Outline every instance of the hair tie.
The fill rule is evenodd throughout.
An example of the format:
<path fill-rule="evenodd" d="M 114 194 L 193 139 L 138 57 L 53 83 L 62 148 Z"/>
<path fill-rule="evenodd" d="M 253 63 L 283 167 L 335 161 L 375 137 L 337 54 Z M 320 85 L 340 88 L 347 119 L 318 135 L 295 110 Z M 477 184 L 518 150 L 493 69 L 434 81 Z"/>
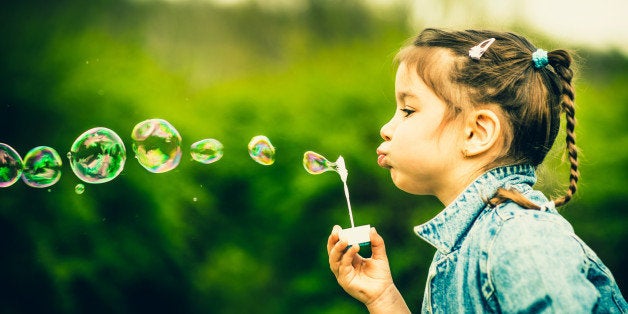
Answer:
<path fill-rule="evenodd" d="M 546 51 L 542 49 L 537 49 L 536 51 L 532 53 L 532 60 L 536 69 L 540 69 L 548 65 L 549 63 L 548 56 Z"/>
<path fill-rule="evenodd" d="M 469 57 L 475 60 L 479 60 L 481 57 L 495 40 L 495 38 L 490 38 L 488 39 L 483 41 L 469 50 Z"/>

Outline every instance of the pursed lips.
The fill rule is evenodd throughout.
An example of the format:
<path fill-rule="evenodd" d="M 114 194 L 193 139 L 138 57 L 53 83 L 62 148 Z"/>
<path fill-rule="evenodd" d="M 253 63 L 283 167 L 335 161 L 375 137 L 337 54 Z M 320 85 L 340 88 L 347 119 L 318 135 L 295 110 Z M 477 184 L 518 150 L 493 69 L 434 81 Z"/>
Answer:
<path fill-rule="evenodd" d="M 390 169 L 391 167 L 386 161 L 387 153 L 380 147 L 377 149 L 377 153 L 378 157 L 377 162 L 380 167 Z"/>

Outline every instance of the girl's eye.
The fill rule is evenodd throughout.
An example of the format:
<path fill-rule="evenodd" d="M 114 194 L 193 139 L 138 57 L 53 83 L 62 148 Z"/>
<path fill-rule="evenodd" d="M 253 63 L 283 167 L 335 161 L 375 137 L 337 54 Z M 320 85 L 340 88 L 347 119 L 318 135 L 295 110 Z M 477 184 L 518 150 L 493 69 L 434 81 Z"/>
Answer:
<path fill-rule="evenodd" d="M 404 109 L 400 109 L 403 113 L 404 111 L 405 117 L 407 117 L 414 113 L 416 111 L 408 108 L 402 108 Z"/>

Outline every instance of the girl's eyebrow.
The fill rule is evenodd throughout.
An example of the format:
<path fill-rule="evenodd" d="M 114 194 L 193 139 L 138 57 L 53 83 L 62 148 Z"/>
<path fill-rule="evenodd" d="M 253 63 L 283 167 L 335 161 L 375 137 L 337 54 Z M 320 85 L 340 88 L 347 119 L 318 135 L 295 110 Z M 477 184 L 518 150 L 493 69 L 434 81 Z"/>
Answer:
<path fill-rule="evenodd" d="M 398 92 L 397 95 L 397 99 L 401 102 L 402 102 L 410 95 L 406 92 Z"/>
<path fill-rule="evenodd" d="M 397 98 L 399 102 L 405 102 L 406 98 L 416 98 L 416 95 L 413 94 L 409 92 L 404 92 L 406 91 L 397 93 Z"/>

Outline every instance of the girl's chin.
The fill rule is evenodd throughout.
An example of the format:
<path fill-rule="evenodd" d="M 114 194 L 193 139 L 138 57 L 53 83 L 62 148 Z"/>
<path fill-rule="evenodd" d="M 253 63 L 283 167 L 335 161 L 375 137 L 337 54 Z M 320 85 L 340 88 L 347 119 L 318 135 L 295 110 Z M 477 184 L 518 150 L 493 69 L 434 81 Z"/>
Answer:
<path fill-rule="evenodd" d="M 410 194 L 417 195 L 426 195 L 431 194 L 427 191 L 426 191 L 419 186 L 417 186 L 416 182 L 412 181 L 413 180 L 408 180 L 408 178 L 398 174 L 391 170 L 391 177 L 393 182 L 396 187 L 405 192 Z"/>
<path fill-rule="evenodd" d="M 415 194 L 411 192 L 413 191 L 412 190 L 408 184 L 408 180 L 404 180 L 403 176 L 401 176 L 397 173 L 391 169 L 391 178 L 395 186 L 401 190 L 408 193 Z"/>

